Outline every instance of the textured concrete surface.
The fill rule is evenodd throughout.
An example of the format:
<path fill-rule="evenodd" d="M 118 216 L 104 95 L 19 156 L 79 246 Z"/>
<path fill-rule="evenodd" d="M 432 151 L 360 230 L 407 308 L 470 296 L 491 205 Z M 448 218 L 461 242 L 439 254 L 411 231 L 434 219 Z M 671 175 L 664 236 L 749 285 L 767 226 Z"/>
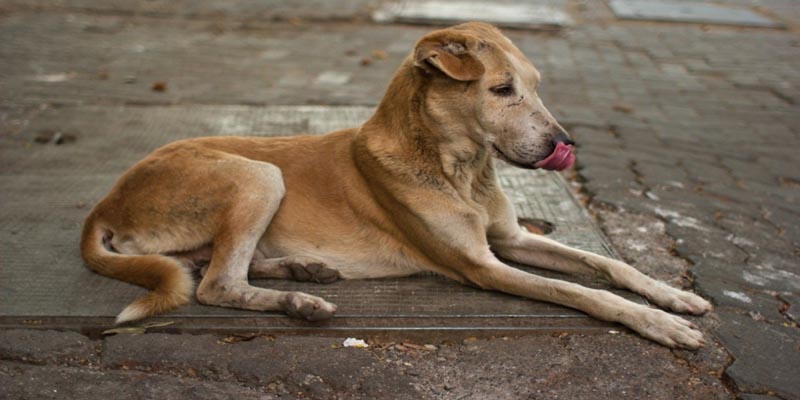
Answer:
<path fill-rule="evenodd" d="M 443 399 L 482 398 L 515 399 L 523 398 L 726 399 L 728 395 L 717 378 L 718 371 L 708 362 L 727 357 L 722 351 L 706 349 L 697 354 L 679 352 L 675 354 L 662 347 L 621 334 L 590 335 L 560 334 L 486 340 L 468 339 L 457 342 L 371 342 L 368 349 L 342 348 L 342 338 L 187 335 L 146 334 L 114 336 L 101 341 L 71 338 L 74 342 L 95 343 L 95 347 L 73 346 L 68 350 L 37 346 L 35 342 L 64 334 L 45 331 L 9 331 L 0 333 L 5 346 L 0 348 L 0 385 L 7 398 L 149 398 L 153 397 L 218 399 L 235 397 L 270 399 L 312 398 L 317 399 Z M 19 353 L 36 354 L 36 358 L 20 358 Z"/>
<path fill-rule="evenodd" d="M 130 387 L 130 393 L 184 393 L 188 383 L 210 387 L 207 393 L 297 397 L 369 396 L 389 387 L 405 398 L 469 398 L 471 392 L 499 398 L 687 398 L 800 399 L 796 384 L 800 266 L 798 130 L 800 123 L 798 25 L 800 10 L 792 0 L 726 0 L 717 2 L 751 9 L 787 26 L 782 30 L 674 23 L 629 22 L 616 20 L 605 2 L 570 1 L 565 6 L 577 24 L 557 32 L 510 31 L 509 35 L 544 74 L 541 96 L 580 144 L 577 170 L 568 174 L 624 258 L 659 278 L 694 289 L 714 302 L 718 309 L 710 316 L 695 320 L 716 341 L 698 353 L 672 352 L 624 332 L 616 334 L 543 336 L 438 345 L 436 352 L 394 350 L 396 345 L 364 352 L 394 363 L 352 374 L 358 386 L 339 386 L 316 361 L 289 361 L 312 349 L 335 361 L 337 356 L 321 352 L 342 339 L 276 338 L 283 345 L 267 359 L 240 358 L 237 375 L 258 368 L 278 379 L 240 378 L 215 379 L 167 369 L 77 363 L 61 358 L 33 362 L 4 354 L 0 385 L 12 399 L 44 396 L 38 390 L 80 387 L 100 399 L 112 388 Z M 206 2 L 1 1 L 0 6 L 0 146 L 22 152 L 36 134 L 30 127 L 51 107 L 68 111 L 77 106 L 132 106 L 158 109 L 165 105 L 376 104 L 392 71 L 426 27 L 376 26 L 362 21 L 379 2 L 307 6 L 292 2 L 281 3 L 283 16 L 273 18 L 227 2 L 223 11 Z M 62 133 L 80 137 L 80 131 L 66 127 Z M 165 91 L 152 91 L 157 82 L 166 82 Z M 26 345 L 9 342 L 22 355 Z M 108 341 L 91 341 L 102 349 Z M 151 341 L 169 343 L 162 335 Z"/>

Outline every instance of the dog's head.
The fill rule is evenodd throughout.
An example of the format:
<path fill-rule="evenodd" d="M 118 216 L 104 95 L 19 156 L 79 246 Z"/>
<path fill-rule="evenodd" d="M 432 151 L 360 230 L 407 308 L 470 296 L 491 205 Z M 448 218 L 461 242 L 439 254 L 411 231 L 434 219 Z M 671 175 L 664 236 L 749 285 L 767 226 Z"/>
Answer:
<path fill-rule="evenodd" d="M 455 134 L 467 134 L 473 140 L 493 150 L 498 157 L 514 165 L 525 168 L 541 168 L 553 170 L 562 170 L 569 167 L 575 160 L 570 137 L 545 107 L 537 94 L 537 88 L 541 80 L 540 74 L 534 66 L 512 42 L 493 26 L 481 23 L 469 23 L 430 33 L 418 41 L 412 56 L 414 66 L 428 83 L 424 98 L 426 110 L 439 126 L 446 127 Z"/>

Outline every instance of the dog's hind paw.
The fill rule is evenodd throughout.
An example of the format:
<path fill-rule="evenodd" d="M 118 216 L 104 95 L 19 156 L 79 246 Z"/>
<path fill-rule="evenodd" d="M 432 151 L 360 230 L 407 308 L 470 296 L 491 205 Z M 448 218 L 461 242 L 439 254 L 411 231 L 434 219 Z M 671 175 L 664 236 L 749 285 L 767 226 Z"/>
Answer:
<path fill-rule="evenodd" d="M 282 267 L 288 269 L 293 279 L 299 281 L 310 281 L 320 283 L 331 283 L 337 281 L 340 277 L 338 271 L 325 265 L 324 263 L 316 261 L 306 261 L 294 258 L 290 261 L 281 264 Z"/>
<path fill-rule="evenodd" d="M 328 302 L 321 298 L 300 292 L 291 292 L 286 294 L 283 304 L 285 312 L 291 317 L 305 319 L 311 321 L 317 321 L 329 319 L 335 314 L 337 309 L 336 305 Z"/>

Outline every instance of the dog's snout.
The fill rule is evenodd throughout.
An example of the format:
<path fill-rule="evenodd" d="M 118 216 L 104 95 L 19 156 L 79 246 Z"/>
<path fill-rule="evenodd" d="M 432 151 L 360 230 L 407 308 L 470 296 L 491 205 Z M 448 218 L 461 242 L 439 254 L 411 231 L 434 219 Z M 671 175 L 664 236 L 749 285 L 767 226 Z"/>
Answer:
<path fill-rule="evenodd" d="M 563 143 L 567 145 L 575 145 L 575 142 L 565 133 L 567 132 L 560 132 L 555 138 L 553 142 L 557 145 L 559 143 Z"/>

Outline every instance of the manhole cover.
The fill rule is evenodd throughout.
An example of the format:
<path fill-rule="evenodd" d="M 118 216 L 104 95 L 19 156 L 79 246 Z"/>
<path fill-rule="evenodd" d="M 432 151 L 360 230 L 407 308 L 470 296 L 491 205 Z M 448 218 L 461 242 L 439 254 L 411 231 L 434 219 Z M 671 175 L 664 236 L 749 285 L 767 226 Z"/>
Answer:
<path fill-rule="evenodd" d="M 390 3 L 373 13 L 373 19 L 379 22 L 399 22 L 423 24 L 452 24 L 473 21 L 484 21 L 501 27 L 534 28 L 558 27 L 572 24 L 572 20 L 567 14 L 558 8 L 544 5 L 524 4 L 509 4 L 489 2 L 449 1 L 404 1 L 406 2 Z"/>
<path fill-rule="evenodd" d="M 752 26 L 771 27 L 782 27 L 783 25 L 747 9 L 735 8 L 710 3 L 661 0 L 656 1 L 640 0 L 611 0 L 610 5 L 615 15 L 623 19 L 668 21 Z"/>

